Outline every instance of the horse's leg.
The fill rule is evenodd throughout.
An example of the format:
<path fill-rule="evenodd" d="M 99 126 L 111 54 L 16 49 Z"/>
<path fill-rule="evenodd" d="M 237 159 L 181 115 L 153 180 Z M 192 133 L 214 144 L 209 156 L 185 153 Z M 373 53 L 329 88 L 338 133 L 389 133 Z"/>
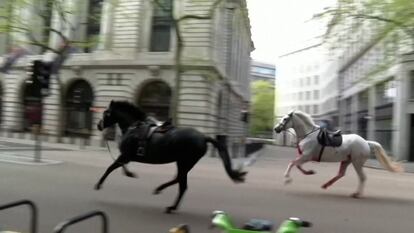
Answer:
<path fill-rule="evenodd" d="M 168 187 L 177 183 L 178 183 L 178 177 L 177 175 L 174 179 L 159 186 L 153 191 L 154 192 L 152 193 L 156 195 L 161 193 L 161 191 Z"/>
<path fill-rule="evenodd" d="M 356 198 L 358 198 L 362 196 L 365 183 L 366 179 L 366 176 L 363 170 L 363 164 L 365 163 L 366 159 L 367 158 L 358 158 L 360 159 L 356 159 L 352 160 L 352 163 L 357 174 L 359 179 L 359 182 L 357 190 L 355 193 L 351 194 L 351 197 Z"/>
<path fill-rule="evenodd" d="M 345 175 L 346 171 L 346 170 L 348 166 L 351 162 L 349 159 L 344 161 L 343 160 L 340 164 L 340 167 L 337 175 L 323 185 L 322 186 L 323 189 L 326 189 L 334 183 Z"/>
<path fill-rule="evenodd" d="M 135 178 L 137 177 L 136 174 L 130 171 L 129 170 L 126 166 L 125 163 L 123 166 L 122 164 L 122 168 L 124 173 L 127 177 Z"/>
<path fill-rule="evenodd" d="M 185 192 L 186 192 L 188 186 L 187 183 L 187 172 L 186 174 L 180 175 L 178 177 L 179 188 L 179 192 L 173 205 L 166 208 L 166 213 L 170 213 L 175 210 L 176 210 L 181 201 L 182 197 L 183 197 Z"/>
<path fill-rule="evenodd" d="M 290 162 L 284 174 L 285 182 L 285 184 L 287 184 L 291 182 L 292 180 L 290 177 L 290 172 L 293 166 L 299 166 L 308 161 L 307 160 L 303 155 Z"/>
<path fill-rule="evenodd" d="M 189 161 L 181 162 L 183 161 L 177 161 L 177 167 L 178 171 L 177 172 L 177 176 L 176 180 L 178 181 L 179 187 L 179 191 L 175 201 L 173 205 L 166 208 L 166 213 L 170 213 L 178 208 L 179 205 L 183 196 L 186 191 L 188 186 L 187 183 L 187 175 L 188 173 L 193 167 L 201 157 L 198 158 L 191 161 Z M 168 187 L 167 184 L 173 183 L 174 179 L 173 181 L 166 183 L 166 187 Z"/>
<path fill-rule="evenodd" d="M 129 162 L 129 161 L 125 156 L 121 155 L 107 168 L 107 169 L 103 175 L 95 186 L 95 189 L 98 190 L 100 189 L 102 184 L 106 178 L 111 172 L 120 167 L 125 165 L 125 164 Z"/>
<path fill-rule="evenodd" d="M 176 176 L 176 177 L 170 181 L 169 181 L 158 186 L 153 192 L 154 195 L 157 195 L 161 193 L 161 191 L 170 186 L 178 183 L 179 182 L 178 177 L 178 172 Z M 177 170 L 179 170 L 178 163 L 177 164 Z"/>
<path fill-rule="evenodd" d="M 305 170 L 304 167 L 303 169 L 301 165 L 297 165 L 296 167 L 305 175 L 312 175 L 316 173 L 314 170 Z"/>

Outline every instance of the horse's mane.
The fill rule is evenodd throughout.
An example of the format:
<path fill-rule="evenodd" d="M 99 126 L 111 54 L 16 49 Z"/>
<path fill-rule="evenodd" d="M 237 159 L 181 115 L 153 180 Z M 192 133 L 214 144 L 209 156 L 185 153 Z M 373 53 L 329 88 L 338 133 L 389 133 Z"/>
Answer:
<path fill-rule="evenodd" d="M 120 110 L 122 112 L 128 113 L 132 115 L 137 117 L 137 119 L 142 120 L 144 120 L 147 116 L 145 112 L 144 112 L 138 107 L 132 103 L 127 101 L 113 101 L 112 103 L 112 107 L 118 109 L 116 110 Z"/>
<path fill-rule="evenodd" d="M 296 115 L 306 124 L 315 125 L 315 123 L 309 114 L 308 114 L 301 111 L 298 110 L 294 111 L 295 114 Z"/>

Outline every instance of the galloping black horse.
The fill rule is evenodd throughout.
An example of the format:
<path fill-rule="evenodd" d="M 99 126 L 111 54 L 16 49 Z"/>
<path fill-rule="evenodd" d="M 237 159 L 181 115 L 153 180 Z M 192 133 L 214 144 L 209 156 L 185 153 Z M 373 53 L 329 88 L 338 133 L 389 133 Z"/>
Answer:
<path fill-rule="evenodd" d="M 94 188 L 99 189 L 107 176 L 114 170 L 122 166 L 125 176 L 134 177 L 136 176 L 124 166 L 131 161 L 153 164 L 163 164 L 176 162 L 178 170 L 176 177 L 172 180 L 157 187 L 153 193 L 158 194 L 164 189 L 175 184 L 179 183 L 179 193 L 173 205 L 166 208 L 166 212 L 169 213 L 176 210 L 187 188 L 187 174 L 206 152 L 208 142 L 212 143 L 218 150 L 219 154 L 223 161 L 226 172 L 234 182 L 243 182 L 246 172 L 238 171 L 232 169 L 231 161 L 226 147 L 214 139 L 203 134 L 192 128 L 174 128 L 165 132 L 157 132 L 153 133 L 146 144 L 145 156 L 137 156 L 138 144 L 138 139 L 133 126 L 148 119 L 146 113 L 136 106 L 128 102 L 122 101 L 111 101 L 110 105 L 103 113 L 103 117 L 98 124 L 98 130 L 102 130 L 117 123 L 120 127 L 123 135 L 119 147 L 121 153 L 117 159 L 108 168 Z"/>

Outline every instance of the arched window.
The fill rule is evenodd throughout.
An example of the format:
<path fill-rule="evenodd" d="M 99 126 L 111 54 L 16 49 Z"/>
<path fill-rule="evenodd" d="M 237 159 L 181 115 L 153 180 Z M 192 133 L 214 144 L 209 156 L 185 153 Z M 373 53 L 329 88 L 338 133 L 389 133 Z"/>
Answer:
<path fill-rule="evenodd" d="M 66 128 L 65 132 L 69 135 L 77 135 L 86 136 L 90 135 L 92 127 L 92 113 L 89 108 L 92 107 L 94 97 L 92 89 L 88 82 L 83 80 L 79 80 L 72 84 L 68 89 L 66 97 Z"/>
<path fill-rule="evenodd" d="M 23 131 L 30 131 L 34 125 L 41 125 L 42 121 L 42 108 L 40 88 L 39 83 L 34 83 L 27 80 L 23 85 L 23 94 L 22 98 L 23 108 Z"/>
<path fill-rule="evenodd" d="M 156 118 L 161 121 L 167 120 L 169 116 L 171 96 L 171 90 L 169 86 L 165 83 L 161 81 L 152 81 L 154 82 L 147 83 L 141 90 L 140 94 L 138 98 L 138 104 L 148 115 Z"/>

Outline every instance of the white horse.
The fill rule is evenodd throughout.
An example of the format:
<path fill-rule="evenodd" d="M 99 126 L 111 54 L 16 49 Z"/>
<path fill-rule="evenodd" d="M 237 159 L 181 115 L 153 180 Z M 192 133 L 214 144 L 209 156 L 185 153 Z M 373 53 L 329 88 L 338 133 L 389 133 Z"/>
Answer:
<path fill-rule="evenodd" d="M 321 145 L 318 141 L 317 136 L 321 129 L 321 127 L 315 124 L 310 116 L 300 111 L 293 111 L 283 117 L 280 121 L 274 128 L 276 133 L 293 128 L 296 134 L 298 142 L 297 147 L 299 155 L 295 160 L 291 161 L 286 170 L 284 175 L 286 184 L 292 181 L 289 174 L 293 166 L 296 166 L 303 174 L 308 175 L 316 174 L 313 170 L 306 170 L 301 167 L 302 164 L 309 161 L 328 162 L 340 162 L 340 166 L 338 174 L 326 183 L 322 185 L 322 189 L 326 189 L 342 177 L 344 176 L 347 168 L 350 163 L 353 165 L 359 178 L 359 182 L 357 190 L 351 196 L 355 198 L 359 198 L 363 192 L 366 176 L 363 171 L 363 166 L 372 151 L 383 167 L 392 172 L 403 172 L 402 165 L 393 161 L 386 155 L 385 151 L 379 143 L 372 141 L 368 141 L 355 134 L 342 135 L 342 144 L 338 147 L 327 147 L 323 149 Z"/>

